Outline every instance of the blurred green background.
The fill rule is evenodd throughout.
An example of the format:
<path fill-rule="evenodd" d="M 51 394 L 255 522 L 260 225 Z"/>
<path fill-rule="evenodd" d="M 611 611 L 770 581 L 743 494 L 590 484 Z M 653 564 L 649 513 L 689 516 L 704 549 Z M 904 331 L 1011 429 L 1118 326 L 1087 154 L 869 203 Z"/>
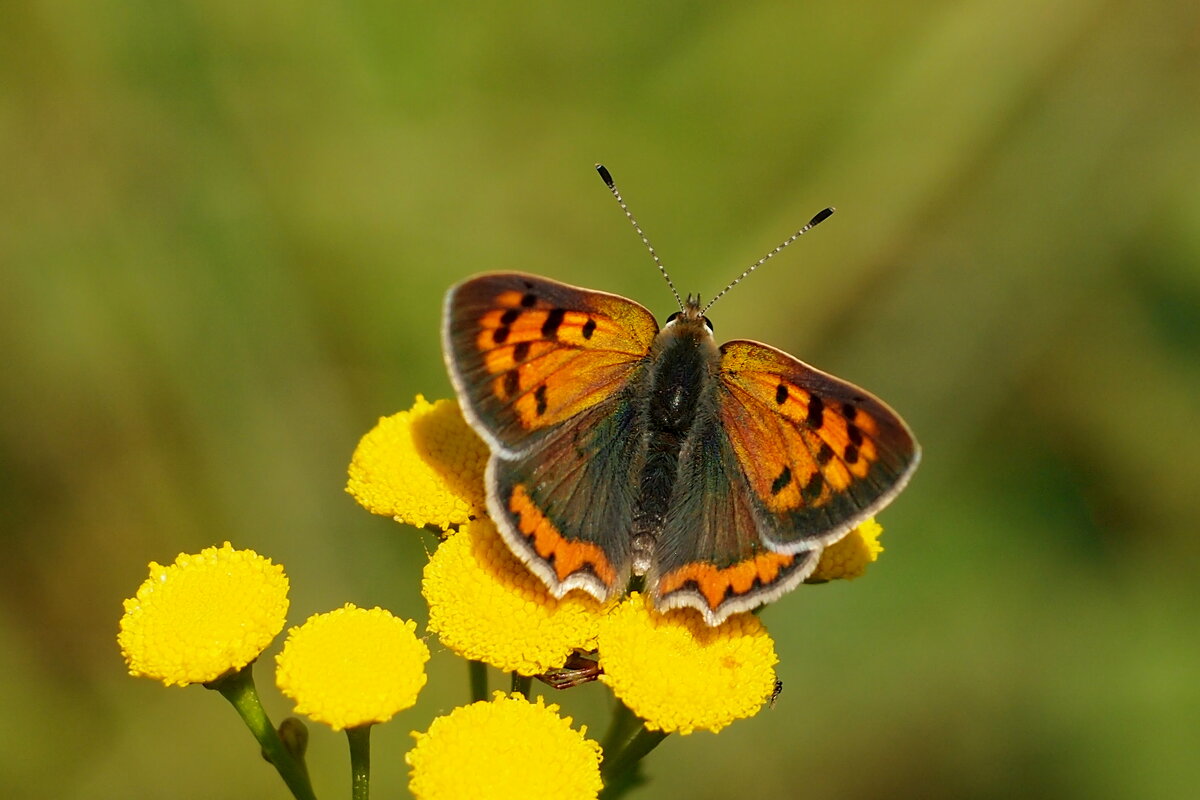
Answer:
<path fill-rule="evenodd" d="M 437 342 L 441 297 L 450 283 L 476 271 L 519 269 L 630 296 L 665 315 L 673 301 L 591 165 L 604 160 L 683 291 L 713 292 L 827 204 L 840 212 L 713 309 L 718 338 L 759 338 L 873 390 L 905 415 L 924 445 L 924 463 L 907 492 L 882 516 L 887 552 L 863 580 L 799 589 L 764 613 L 779 647 L 784 691 L 775 708 L 719 733 L 670 738 L 647 762 L 653 782 L 637 796 L 711 798 L 1195 798 L 1200 780 L 1200 652 L 1194 500 L 1200 455 L 1200 13 L 1196 2 L 998 2 L 529 5 L 72 1 L 6 3 L 0 23 L 0 456 L 4 557 L 0 558 L 1 790 L 6 797 L 285 797 L 284 789 L 228 706 L 204 689 L 171 690 L 127 677 L 114 640 L 122 602 L 146 576 L 146 563 L 228 540 L 283 562 L 293 582 L 291 623 L 350 601 L 424 619 L 417 583 L 431 538 L 360 511 L 342 489 L 357 437 L 418 394 L 450 396 Z M 376 796 L 403 796 L 409 733 L 466 698 L 464 663 L 441 652 L 420 705 L 374 733 Z M 312 769 L 322 797 L 346 797 L 349 787 L 344 738 L 313 726 Z M 553 698 L 595 730 L 605 719 L 605 689 L 594 685 Z M 278 721 L 291 708 L 274 690 L 269 656 L 257 672 L 269 710 Z"/>

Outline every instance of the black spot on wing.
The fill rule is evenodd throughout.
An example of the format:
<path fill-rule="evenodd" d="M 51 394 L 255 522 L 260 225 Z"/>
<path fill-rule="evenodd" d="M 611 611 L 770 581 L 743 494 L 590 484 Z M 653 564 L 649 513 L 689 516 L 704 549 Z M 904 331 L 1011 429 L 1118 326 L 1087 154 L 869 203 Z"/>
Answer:
<path fill-rule="evenodd" d="M 777 405 L 781 405 L 787 401 L 789 392 L 787 385 L 780 383 L 777 388 L 775 398 Z"/>
<path fill-rule="evenodd" d="M 863 440 L 863 436 L 862 431 L 852 423 L 847 425 L 847 431 L 849 439 L 855 447 L 861 447 Z"/>
<path fill-rule="evenodd" d="M 558 329 L 561 325 L 565 317 L 565 310 L 561 308 L 554 308 L 549 313 L 542 327 L 541 332 L 543 338 L 550 339 L 556 338 Z"/>
<path fill-rule="evenodd" d="M 806 424 L 813 430 L 821 428 L 823 424 L 824 404 L 820 397 L 816 395 L 810 395 L 806 420 Z"/>
<path fill-rule="evenodd" d="M 536 404 L 536 412 L 539 417 L 547 411 L 546 385 L 541 383 L 534 392 L 534 396 Z"/>
<path fill-rule="evenodd" d="M 822 443 L 816 454 L 816 458 L 818 465 L 823 466 L 827 464 L 831 461 L 835 454 L 833 450 L 828 443 L 822 442 Z"/>
<path fill-rule="evenodd" d="M 806 483 L 802 490 L 802 498 L 806 504 L 810 504 L 816 501 L 821 495 L 824 484 L 824 479 L 819 471 L 814 473 Z"/>
<path fill-rule="evenodd" d="M 512 355 L 514 362 L 518 363 L 522 363 L 528 358 L 530 347 L 530 342 L 526 341 L 523 341 L 516 344 L 514 347 Z"/>
<path fill-rule="evenodd" d="M 595 320 L 591 318 L 589 318 L 582 328 L 582 335 L 585 340 L 590 339 L 594 332 L 597 326 Z"/>
<path fill-rule="evenodd" d="M 792 482 L 792 474 L 789 466 L 785 465 L 780 473 L 772 483 L 771 490 L 772 495 L 777 495 Z"/>
<path fill-rule="evenodd" d="M 528 293 L 521 298 L 520 305 L 525 308 L 531 308 L 536 305 L 537 299 L 536 294 Z M 531 284 L 526 283 L 527 288 L 531 288 Z"/>
<path fill-rule="evenodd" d="M 515 308 L 509 308 L 501 316 L 500 321 L 502 326 L 509 326 L 517 320 L 521 316 L 521 311 Z"/>

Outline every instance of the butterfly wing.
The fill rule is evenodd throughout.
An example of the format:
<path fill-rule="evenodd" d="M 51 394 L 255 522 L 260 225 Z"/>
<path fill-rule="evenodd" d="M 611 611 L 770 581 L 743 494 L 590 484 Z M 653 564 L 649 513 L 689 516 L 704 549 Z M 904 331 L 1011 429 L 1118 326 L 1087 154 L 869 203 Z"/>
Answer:
<path fill-rule="evenodd" d="M 736 452 L 716 413 L 701 416 L 696 429 L 680 453 L 679 477 L 655 552 L 654 567 L 646 579 L 656 605 L 661 610 L 683 607 L 697 608 L 711 627 L 721 624 L 731 613 L 749 610 L 777 598 L 804 580 L 815 568 L 820 556 L 820 547 L 792 553 L 776 552 L 764 543 L 762 532 L 771 527 L 753 497 L 749 479 L 742 469 Z M 707 397 L 714 405 L 719 397 L 719 389 Z"/>
<path fill-rule="evenodd" d="M 573 588 L 580 588 L 602 601 L 624 589 L 630 577 L 633 558 L 629 533 L 634 519 L 640 421 L 628 396 L 618 395 L 590 407 L 570 422 L 560 426 L 531 452 L 511 459 L 493 455 L 487 468 L 488 509 L 510 549 L 539 576 L 557 598 Z"/>
<path fill-rule="evenodd" d="M 650 347 L 659 326 L 644 307 L 618 296 L 586 290 L 531 275 L 501 272 L 472 278 L 451 289 L 446 298 L 443 339 L 446 362 L 466 417 L 493 450 L 486 474 L 489 511 L 510 549 L 560 597 L 576 586 L 603 600 L 626 584 L 631 560 L 628 536 L 633 514 L 639 418 L 633 409 L 631 383 L 645 368 Z"/>
<path fill-rule="evenodd" d="M 720 419 L 747 484 L 766 545 L 778 553 L 796 553 L 834 542 L 887 505 L 905 485 L 919 462 L 920 449 L 904 421 L 880 400 L 856 386 L 814 368 L 778 350 L 756 342 L 734 340 L 722 346 L 719 399 Z"/>
<path fill-rule="evenodd" d="M 468 279 L 447 292 L 444 311 L 443 348 L 447 367 L 467 418 L 498 455 L 511 456 L 533 449 L 547 432 L 616 393 L 645 359 L 658 328 L 652 314 L 639 304 L 615 295 L 587 290 L 528 274 L 495 272 Z"/>

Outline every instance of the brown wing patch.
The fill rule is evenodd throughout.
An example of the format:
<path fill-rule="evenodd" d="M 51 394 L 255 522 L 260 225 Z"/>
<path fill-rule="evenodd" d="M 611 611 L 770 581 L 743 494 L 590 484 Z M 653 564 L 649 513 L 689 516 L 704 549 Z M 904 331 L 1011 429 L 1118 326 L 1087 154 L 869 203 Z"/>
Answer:
<path fill-rule="evenodd" d="M 513 485 L 507 508 L 515 515 L 518 529 L 526 538 L 537 555 L 552 567 L 560 584 L 572 575 L 581 572 L 589 572 L 597 577 L 607 586 L 615 585 L 617 579 L 615 569 L 600 547 L 589 542 L 578 540 L 567 540 L 557 528 L 534 503 L 523 485 Z"/>

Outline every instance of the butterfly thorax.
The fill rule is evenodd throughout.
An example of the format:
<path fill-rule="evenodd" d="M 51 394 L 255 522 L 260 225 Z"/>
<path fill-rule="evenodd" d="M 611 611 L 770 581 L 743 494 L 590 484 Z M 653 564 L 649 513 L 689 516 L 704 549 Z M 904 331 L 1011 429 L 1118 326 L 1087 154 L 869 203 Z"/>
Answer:
<path fill-rule="evenodd" d="M 698 311 L 673 315 L 653 343 L 639 393 L 643 435 L 638 496 L 633 524 L 634 574 L 644 574 L 651 564 L 656 540 L 665 520 L 678 484 L 680 458 L 683 448 L 695 440 L 695 428 L 715 420 L 716 384 L 721 357 L 707 322 Z"/>

